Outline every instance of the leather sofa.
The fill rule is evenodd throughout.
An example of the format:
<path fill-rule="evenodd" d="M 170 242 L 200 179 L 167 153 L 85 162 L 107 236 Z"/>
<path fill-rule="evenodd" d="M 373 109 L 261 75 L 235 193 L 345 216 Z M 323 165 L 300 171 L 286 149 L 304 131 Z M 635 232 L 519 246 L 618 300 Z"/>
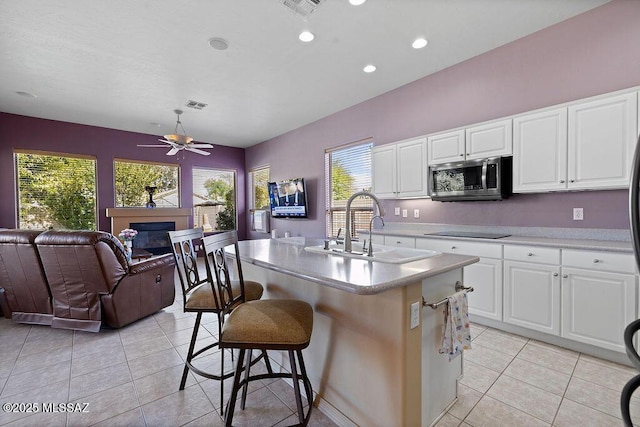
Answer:
<path fill-rule="evenodd" d="M 0 230 L 0 307 L 4 316 L 17 322 L 24 323 L 51 325 L 53 319 L 52 300 L 49 288 L 34 241 L 41 231 L 27 230 L 5 230 Z"/>
<path fill-rule="evenodd" d="M 36 265 L 41 268 L 50 298 L 50 312 L 45 308 L 39 310 L 41 315 L 49 314 L 51 327 L 98 332 L 103 322 L 110 327 L 119 328 L 156 312 L 172 304 L 175 297 L 174 278 L 175 262 L 172 255 L 168 254 L 131 264 L 127 262 L 123 247 L 119 240 L 109 233 L 93 231 L 52 231 L 36 232 L 31 242 L 32 249 L 37 256 L 37 260 L 31 259 L 22 270 L 36 270 Z M 4 288 L 5 297 L 2 310 L 7 318 L 7 310 L 14 321 L 30 323 L 29 318 L 18 314 L 26 293 L 15 289 L 31 288 L 33 284 L 30 278 L 14 275 L 10 283 L 4 279 L 9 275 L 2 272 L 12 270 L 2 255 L 0 271 L 0 288 Z M 23 234 L 26 230 L 0 230 L 0 242 L 14 237 Z M 0 304 L 4 301 L 0 294 Z"/>

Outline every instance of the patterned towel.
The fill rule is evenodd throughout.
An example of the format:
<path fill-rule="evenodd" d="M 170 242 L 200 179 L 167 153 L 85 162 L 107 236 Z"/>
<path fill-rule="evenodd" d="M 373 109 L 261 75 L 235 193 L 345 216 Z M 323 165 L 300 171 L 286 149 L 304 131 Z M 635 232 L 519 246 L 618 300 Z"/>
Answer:
<path fill-rule="evenodd" d="M 466 291 L 460 291 L 449 297 L 448 302 L 444 310 L 444 320 L 442 346 L 438 351 L 442 354 L 448 354 L 450 362 L 464 350 L 471 349 L 471 341 L 470 328 L 468 314 L 468 308 L 467 295 Z"/>

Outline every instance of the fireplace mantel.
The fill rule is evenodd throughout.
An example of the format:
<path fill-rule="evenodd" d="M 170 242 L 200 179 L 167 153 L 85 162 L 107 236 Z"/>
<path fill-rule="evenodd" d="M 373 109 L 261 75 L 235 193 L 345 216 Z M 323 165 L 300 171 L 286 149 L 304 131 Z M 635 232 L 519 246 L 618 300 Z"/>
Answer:
<path fill-rule="evenodd" d="M 188 229 L 189 225 L 189 220 L 192 215 L 192 210 L 187 208 L 106 208 L 106 216 L 111 219 L 111 233 L 116 235 L 122 230 L 129 227 L 129 223 L 144 222 L 160 222 L 171 221 L 175 222 L 175 226 L 176 230 Z"/>

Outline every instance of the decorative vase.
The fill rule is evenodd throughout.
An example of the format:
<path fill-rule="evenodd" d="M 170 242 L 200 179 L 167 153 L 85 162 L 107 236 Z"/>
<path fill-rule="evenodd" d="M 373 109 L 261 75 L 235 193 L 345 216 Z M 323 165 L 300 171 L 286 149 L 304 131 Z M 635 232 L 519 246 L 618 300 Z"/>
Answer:
<path fill-rule="evenodd" d="M 132 257 L 132 240 L 128 240 L 124 241 L 124 246 L 126 258 L 128 262 L 130 262 Z"/>

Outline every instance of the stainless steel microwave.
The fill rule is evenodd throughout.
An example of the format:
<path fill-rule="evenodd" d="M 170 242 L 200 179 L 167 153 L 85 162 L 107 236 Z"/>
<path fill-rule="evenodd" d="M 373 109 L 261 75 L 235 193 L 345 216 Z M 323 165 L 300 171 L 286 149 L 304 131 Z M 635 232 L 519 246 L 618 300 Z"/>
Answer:
<path fill-rule="evenodd" d="M 429 187 L 430 195 L 433 200 L 446 201 L 491 200 L 500 200 L 510 196 L 512 191 L 512 157 L 496 157 L 490 158 L 435 165 L 429 167 Z"/>

